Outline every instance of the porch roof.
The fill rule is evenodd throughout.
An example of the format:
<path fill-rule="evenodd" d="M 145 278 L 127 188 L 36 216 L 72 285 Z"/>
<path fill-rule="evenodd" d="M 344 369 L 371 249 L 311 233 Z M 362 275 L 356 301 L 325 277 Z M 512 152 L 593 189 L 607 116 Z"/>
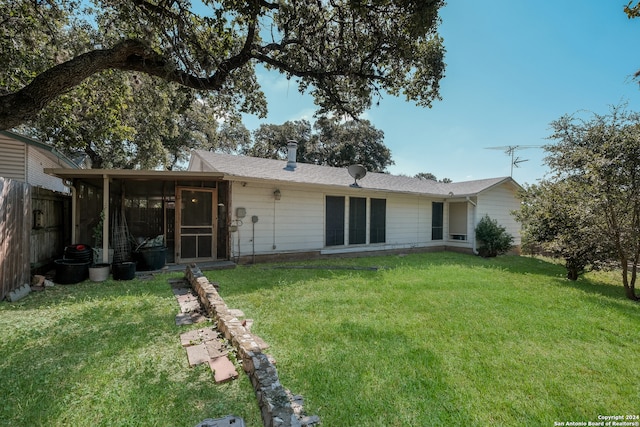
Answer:
<path fill-rule="evenodd" d="M 64 179 L 80 179 L 91 180 L 108 178 L 112 178 L 134 180 L 162 180 L 166 181 L 185 180 L 198 180 L 202 181 L 215 180 L 219 180 L 223 178 L 224 174 L 220 172 L 171 171 L 147 170 L 106 169 L 78 169 L 46 168 L 45 173 Z"/>

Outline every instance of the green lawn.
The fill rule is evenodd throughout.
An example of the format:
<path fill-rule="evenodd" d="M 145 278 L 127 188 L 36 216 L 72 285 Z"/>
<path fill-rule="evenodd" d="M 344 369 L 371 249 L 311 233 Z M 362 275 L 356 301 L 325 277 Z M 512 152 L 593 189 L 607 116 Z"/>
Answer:
<path fill-rule="evenodd" d="M 309 262 L 283 265 L 265 264 L 205 273 L 221 285 L 221 292 L 229 307 L 242 309 L 254 322 L 253 330 L 271 344 L 283 386 L 304 397 L 307 413 L 320 415 L 324 426 L 553 426 L 555 422 L 595 422 L 599 415 L 637 415 L 640 411 L 640 305 L 626 299 L 615 273 L 591 274 L 575 283 L 565 281 L 562 266 L 530 257 L 503 257 L 487 260 L 454 252 Z M 53 287 L 14 303 L 0 302 L 0 426 L 46 426 L 194 426 L 204 419 L 233 414 L 243 417 L 248 427 L 261 426 L 255 395 L 245 375 L 228 384 L 215 385 L 208 367 L 189 368 L 178 335 L 190 327 L 175 327 L 174 318 L 178 307 L 166 279 L 181 276 L 181 272 L 148 281 L 89 283 Z"/>
<path fill-rule="evenodd" d="M 305 397 L 307 413 L 319 415 L 326 426 L 363 426 L 500 425 L 553 426 L 555 422 L 597 422 L 599 415 L 640 414 L 640 305 L 626 299 L 615 273 L 592 275 L 573 283 L 565 280 L 563 267 L 537 259 L 522 257 L 501 257 L 489 260 L 455 253 L 417 255 L 335 260 L 333 266 L 381 267 L 377 272 L 360 269 L 304 269 L 299 266 L 329 266 L 327 261 L 291 264 L 294 268 L 272 265 L 257 265 L 229 271 L 206 272 L 210 279 L 221 283 L 221 293 L 230 307 L 239 308 L 256 320 L 253 330 L 271 344 L 283 385 Z"/>
<path fill-rule="evenodd" d="M 149 281 L 110 281 L 99 284 L 87 282 L 75 285 L 58 285 L 14 303 L 0 302 L 0 426 L 194 426 L 206 418 L 216 418 L 231 414 L 243 417 L 249 426 L 260 426 L 259 412 L 251 385 L 246 376 L 227 384 L 215 385 L 209 366 L 189 368 L 185 351 L 180 344 L 179 335 L 191 326 L 175 326 L 175 316 L 180 309 L 166 279 L 183 275 L 179 273 Z"/>

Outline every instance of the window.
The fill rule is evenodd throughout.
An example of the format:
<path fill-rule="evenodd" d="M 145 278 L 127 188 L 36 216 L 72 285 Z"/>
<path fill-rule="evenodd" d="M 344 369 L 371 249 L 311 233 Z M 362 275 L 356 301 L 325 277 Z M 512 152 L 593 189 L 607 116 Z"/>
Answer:
<path fill-rule="evenodd" d="M 332 246 L 345 245 L 345 233 L 348 231 L 348 245 L 352 245 L 372 243 L 386 243 L 386 200 L 370 198 L 368 203 L 367 197 L 351 197 L 347 198 L 343 196 L 326 196 L 325 211 L 325 246 Z M 346 202 L 348 202 L 348 230 L 345 226 L 346 212 Z M 367 213 L 369 203 L 370 214 Z"/>
<path fill-rule="evenodd" d="M 366 198 L 351 197 L 349 200 L 349 244 L 366 244 Z"/>
<path fill-rule="evenodd" d="M 441 202 L 432 202 L 432 240 L 443 240 L 443 208 L 444 204 Z"/>
<path fill-rule="evenodd" d="M 326 210 L 325 221 L 326 231 L 325 242 L 326 246 L 344 245 L 344 241 L 345 205 L 345 197 L 327 196 L 326 199 Z"/>
<path fill-rule="evenodd" d="M 373 199 L 372 197 L 371 202 L 370 235 L 370 243 L 384 243 L 386 240 L 386 199 Z"/>

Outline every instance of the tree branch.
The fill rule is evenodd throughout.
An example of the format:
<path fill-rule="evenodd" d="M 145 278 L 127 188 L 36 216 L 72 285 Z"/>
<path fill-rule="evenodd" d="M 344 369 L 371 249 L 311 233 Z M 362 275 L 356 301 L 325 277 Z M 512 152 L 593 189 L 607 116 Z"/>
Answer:
<path fill-rule="evenodd" d="M 138 40 L 124 40 L 110 49 L 90 51 L 49 69 L 36 77 L 31 83 L 17 92 L 0 96 L 0 130 L 9 129 L 36 117 L 37 113 L 58 96 L 70 90 L 95 73 L 109 69 L 117 69 L 125 71 L 138 71 L 192 88 L 206 90 L 220 90 L 231 71 L 242 66 L 251 59 L 250 46 L 252 38 L 248 37 L 245 46 L 239 54 L 223 62 L 219 70 L 210 77 L 200 77 L 177 69 L 168 59 L 152 50 L 145 42 Z"/>

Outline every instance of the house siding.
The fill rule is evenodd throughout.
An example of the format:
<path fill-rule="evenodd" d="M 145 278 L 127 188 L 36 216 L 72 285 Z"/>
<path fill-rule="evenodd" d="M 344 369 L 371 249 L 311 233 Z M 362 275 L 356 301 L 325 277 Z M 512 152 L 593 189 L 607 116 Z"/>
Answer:
<path fill-rule="evenodd" d="M 5 136 L 0 134 L 0 176 L 9 179 L 11 179 L 23 182 L 27 182 L 26 171 L 26 148 L 24 143 L 13 140 Z"/>
<path fill-rule="evenodd" d="M 60 167 L 59 163 L 52 160 L 39 150 L 33 147 L 27 147 L 27 163 L 26 178 L 28 183 L 34 186 L 44 188 L 56 192 L 65 193 L 69 194 L 70 192 L 69 188 L 65 186 L 62 180 L 44 173 L 44 168 L 56 168 Z"/>
<path fill-rule="evenodd" d="M 282 195 L 281 200 L 275 200 L 273 193 L 277 187 L 272 185 L 268 185 L 249 183 L 244 186 L 239 182 L 233 182 L 232 187 L 232 210 L 231 215 L 232 225 L 238 225 L 238 231 L 232 233 L 232 254 L 238 257 L 238 251 L 241 256 L 254 254 L 271 254 L 283 252 L 317 250 L 322 247 L 324 233 L 323 194 L 309 189 L 299 189 L 286 187 L 280 188 Z M 237 213 L 238 208 L 244 208 L 247 215 L 243 218 L 238 218 Z M 258 222 L 252 223 L 252 216 L 257 216 Z M 241 245 L 238 250 L 238 240 Z"/>
<path fill-rule="evenodd" d="M 483 192 L 478 198 L 478 203 L 476 217 L 476 221 L 479 221 L 485 214 L 494 219 L 501 225 L 505 227 L 507 232 L 514 237 L 514 245 L 518 246 L 521 244 L 520 225 L 511 213 L 520 209 L 520 202 L 517 197 L 516 191 L 511 185 L 503 184 Z"/>

